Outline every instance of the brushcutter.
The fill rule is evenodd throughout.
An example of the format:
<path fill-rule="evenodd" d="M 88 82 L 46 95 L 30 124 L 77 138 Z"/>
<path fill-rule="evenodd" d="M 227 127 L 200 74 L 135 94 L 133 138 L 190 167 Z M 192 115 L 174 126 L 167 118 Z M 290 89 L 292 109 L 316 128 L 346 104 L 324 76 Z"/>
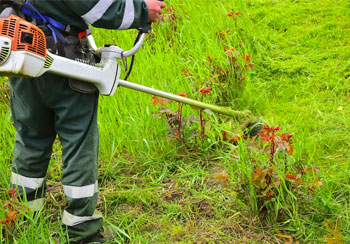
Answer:
<path fill-rule="evenodd" d="M 15 15 L 11 15 L 7 18 L 0 18 L 0 76 L 11 76 L 38 77 L 47 72 L 58 75 L 91 83 L 95 85 L 101 94 L 107 96 L 113 96 L 118 86 L 124 87 L 150 94 L 193 106 L 233 117 L 239 121 L 244 121 L 245 127 L 255 126 L 259 123 L 259 119 L 254 116 L 248 111 L 236 111 L 226 107 L 222 107 L 205 103 L 184 97 L 151 88 L 120 79 L 121 68 L 118 64 L 122 60 L 135 54 L 141 47 L 145 38 L 146 33 L 150 32 L 150 28 L 142 30 L 132 49 L 128 50 L 124 50 L 115 45 L 106 45 L 101 48 L 97 47 L 91 35 L 88 38 L 90 46 L 100 58 L 99 62 L 95 64 L 89 63 L 79 59 L 73 60 L 54 54 L 47 50 L 45 34 L 40 28 Z"/>

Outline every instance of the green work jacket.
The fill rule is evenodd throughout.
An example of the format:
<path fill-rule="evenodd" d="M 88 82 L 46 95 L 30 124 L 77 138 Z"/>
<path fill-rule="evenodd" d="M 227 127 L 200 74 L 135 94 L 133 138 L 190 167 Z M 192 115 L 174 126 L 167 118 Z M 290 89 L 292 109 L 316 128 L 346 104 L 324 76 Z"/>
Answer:
<path fill-rule="evenodd" d="M 66 25 L 70 25 L 73 29 L 82 30 L 87 29 L 89 23 L 90 24 L 95 27 L 111 29 L 129 29 L 138 28 L 146 25 L 149 17 L 148 9 L 144 0 L 34 0 L 33 3 L 41 12 Z"/>

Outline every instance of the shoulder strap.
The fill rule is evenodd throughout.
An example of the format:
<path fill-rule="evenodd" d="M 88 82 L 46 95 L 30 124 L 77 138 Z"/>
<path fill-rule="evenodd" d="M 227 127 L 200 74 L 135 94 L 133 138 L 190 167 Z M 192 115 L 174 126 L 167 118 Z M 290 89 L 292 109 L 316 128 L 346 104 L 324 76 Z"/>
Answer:
<path fill-rule="evenodd" d="M 56 44 L 57 42 L 57 36 L 63 43 L 67 43 L 64 37 L 61 33 L 60 31 L 66 31 L 67 27 L 68 26 L 40 12 L 37 7 L 36 7 L 28 0 L 26 0 L 23 5 L 20 9 L 21 12 L 37 20 L 42 21 L 51 31 Z M 20 1 L 22 0 L 17 0 Z"/>

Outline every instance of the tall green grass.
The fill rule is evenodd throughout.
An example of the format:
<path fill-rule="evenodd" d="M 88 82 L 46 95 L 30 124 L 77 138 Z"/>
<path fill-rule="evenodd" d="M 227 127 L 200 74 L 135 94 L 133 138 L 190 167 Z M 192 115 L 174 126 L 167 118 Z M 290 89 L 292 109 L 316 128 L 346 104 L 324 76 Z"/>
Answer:
<path fill-rule="evenodd" d="M 298 201 L 283 182 L 274 203 L 273 208 L 288 208 L 289 217 L 281 222 L 272 215 L 262 219 L 258 206 L 259 193 L 248 181 L 248 192 L 240 188 L 240 179 L 250 179 L 256 162 L 267 160 L 261 153 L 249 154 L 249 143 L 239 143 L 237 147 L 214 139 L 222 127 L 217 116 L 206 115 L 212 122 L 211 129 L 207 129 L 208 136 L 200 147 L 189 150 L 183 143 L 168 139 L 168 128 L 165 121 L 154 117 L 158 109 L 152 105 L 152 96 L 120 87 L 114 97 L 101 97 L 99 115 L 100 139 L 100 193 L 99 209 L 118 233 L 115 243 L 282 243 L 277 230 L 303 243 L 324 243 L 329 232 L 325 226 L 327 220 L 343 222 L 341 233 L 344 243 L 350 242 L 349 132 L 350 60 L 349 2 L 345 0 L 333 1 L 329 0 L 285 1 L 264 0 L 230 1 L 188 1 L 170 0 L 166 4 L 173 7 L 174 22 L 164 21 L 154 27 L 143 48 L 137 54 L 130 81 L 177 94 L 184 92 L 193 98 L 200 98 L 197 89 L 203 84 L 214 87 L 212 95 L 206 97 L 206 102 L 217 103 L 237 109 L 249 109 L 273 126 L 280 126 L 283 131 L 293 134 L 294 153 L 286 167 L 297 162 L 320 168 L 319 176 L 323 185 L 306 199 Z M 19 243 L 59 243 L 64 241 L 65 233 L 60 228 L 60 210 L 65 206 L 59 181 L 60 147 L 56 145 L 48 175 L 50 190 L 45 208 L 38 218 L 25 224 L 21 222 L 12 239 Z M 241 88 L 232 80 L 227 80 L 229 89 L 223 91 L 210 81 L 212 74 L 208 57 L 214 58 L 221 67 L 229 67 L 224 45 L 218 38 L 218 33 L 231 30 L 226 42 L 245 54 L 250 55 L 255 68 L 250 70 Z M 1 198 L 5 199 L 9 181 L 14 131 L 12 124 L 7 93 L 0 94 L 0 182 L 2 191 Z M 115 31 L 95 29 L 95 38 L 99 45 L 114 43 L 125 49 L 130 48 L 136 35 L 135 31 Z M 241 13 L 237 20 L 237 30 L 227 14 L 233 9 Z M 229 175 L 229 186 L 225 187 L 215 177 L 216 173 Z M 199 111 L 185 105 L 184 116 L 197 115 Z M 188 76 L 184 75 L 183 70 L 188 71 Z"/>

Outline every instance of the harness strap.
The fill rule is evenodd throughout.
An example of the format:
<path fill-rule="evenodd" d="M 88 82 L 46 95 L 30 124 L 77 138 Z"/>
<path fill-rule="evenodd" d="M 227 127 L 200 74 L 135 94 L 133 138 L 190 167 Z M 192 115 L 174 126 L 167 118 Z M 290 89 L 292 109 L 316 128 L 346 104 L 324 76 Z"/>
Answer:
<path fill-rule="evenodd" d="M 57 37 L 66 45 L 66 41 L 64 37 L 61 33 L 60 31 L 66 31 L 67 27 L 67 26 L 60 22 L 55 20 L 52 18 L 44 14 L 40 13 L 40 11 L 31 3 L 27 0 L 25 3 L 26 7 L 21 7 L 21 12 L 37 20 L 41 21 L 51 30 L 55 43 L 57 43 Z M 31 9 L 32 11 L 28 10 Z"/>
<path fill-rule="evenodd" d="M 69 36 L 77 37 L 79 40 L 91 34 L 93 30 L 89 29 L 78 32 L 70 28 L 70 25 L 66 25 L 40 12 L 38 8 L 33 5 L 32 0 L 0 0 L 0 3 L 8 4 L 10 6 L 16 6 L 17 14 L 15 15 L 19 15 L 23 18 L 25 18 L 25 15 L 33 18 L 32 23 L 36 24 L 34 21 L 38 20 L 44 23 L 51 31 L 54 44 L 58 45 L 58 39 L 64 44 L 72 44 L 70 39 L 66 36 L 71 37 Z M 5 11 L 6 9 L 0 14 L 7 17 L 11 12 Z M 62 35 L 65 33 L 66 35 Z"/>

